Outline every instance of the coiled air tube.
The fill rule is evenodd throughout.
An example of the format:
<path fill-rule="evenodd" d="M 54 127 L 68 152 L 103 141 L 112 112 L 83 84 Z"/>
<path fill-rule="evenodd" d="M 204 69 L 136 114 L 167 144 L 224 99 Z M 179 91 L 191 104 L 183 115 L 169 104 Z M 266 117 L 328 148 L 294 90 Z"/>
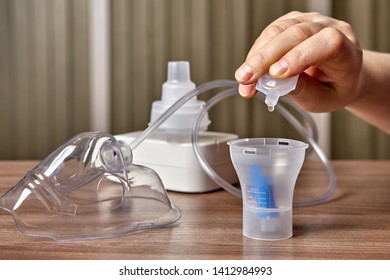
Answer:
<path fill-rule="evenodd" d="M 223 99 L 237 94 L 238 90 L 238 84 L 232 80 L 214 80 L 201 85 L 188 93 L 177 101 L 154 122 L 129 144 L 132 150 L 136 148 L 141 143 L 169 117 L 190 99 L 212 89 L 224 87 L 228 89 L 216 95 L 207 101 L 204 107 L 197 117 L 192 130 L 192 141 L 194 152 L 202 168 L 214 182 L 230 193 L 237 196 L 241 197 L 241 190 L 233 186 L 217 174 L 206 161 L 201 153 L 198 141 L 199 128 L 202 119 L 208 110 Z M 326 191 L 318 197 L 294 202 L 294 206 L 306 206 L 318 204 L 326 201 L 334 192 L 336 185 L 336 179 L 334 171 L 329 161 L 324 153 L 318 145 L 316 141 L 318 136 L 317 130 L 313 120 L 310 115 L 291 102 L 288 97 L 280 99 L 287 103 L 302 115 L 307 127 L 306 128 L 285 108 L 280 103 L 275 109 L 286 118 L 286 119 L 308 143 L 310 146 L 319 157 L 323 164 L 328 175 L 329 182 Z M 265 100 L 261 94 L 257 94 L 256 97 Z"/>
<path fill-rule="evenodd" d="M 313 135 L 311 135 L 310 131 L 304 127 L 302 125 L 288 110 L 279 104 L 276 108 L 286 119 L 310 145 L 319 157 L 325 167 L 329 180 L 328 189 L 321 195 L 314 198 L 294 202 L 294 206 L 307 206 L 321 203 L 327 200 L 334 192 L 336 185 L 336 179 L 334 171 L 329 161 L 324 153 L 318 145 L 314 137 L 316 137 L 316 129 L 313 129 Z M 194 152 L 204 171 L 219 185 L 227 191 L 236 196 L 241 196 L 241 190 L 235 187 L 219 176 L 209 165 L 201 153 L 198 141 L 199 127 L 200 121 L 208 110 L 223 99 L 237 94 L 237 88 L 231 88 L 216 95 L 207 102 L 202 110 L 198 115 L 192 131 L 192 140 Z M 311 116 L 297 107 L 294 108 L 301 113 L 304 113 L 305 119 L 309 124 L 315 124 L 311 117 Z M 261 94 L 257 94 L 256 97 L 264 100 L 264 98 Z M 285 101 L 289 98 L 284 96 L 281 100 Z"/>

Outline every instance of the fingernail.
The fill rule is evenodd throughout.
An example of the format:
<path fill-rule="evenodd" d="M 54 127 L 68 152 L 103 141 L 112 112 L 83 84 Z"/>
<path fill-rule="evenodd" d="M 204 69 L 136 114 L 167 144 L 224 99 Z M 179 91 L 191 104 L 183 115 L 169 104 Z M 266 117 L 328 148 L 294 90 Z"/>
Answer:
<path fill-rule="evenodd" d="M 243 82 L 247 81 L 253 76 L 253 72 L 251 66 L 245 63 L 236 71 L 236 77 L 239 82 Z"/>
<path fill-rule="evenodd" d="M 253 84 L 247 85 L 240 84 L 239 87 L 239 91 L 240 95 L 247 98 L 248 97 L 252 97 L 254 89 L 254 85 Z"/>
<path fill-rule="evenodd" d="M 272 65 L 271 66 L 269 70 L 270 74 L 273 76 L 280 76 L 284 74 L 288 69 L 289 66 L 286 60 L 282 59 Z"/>

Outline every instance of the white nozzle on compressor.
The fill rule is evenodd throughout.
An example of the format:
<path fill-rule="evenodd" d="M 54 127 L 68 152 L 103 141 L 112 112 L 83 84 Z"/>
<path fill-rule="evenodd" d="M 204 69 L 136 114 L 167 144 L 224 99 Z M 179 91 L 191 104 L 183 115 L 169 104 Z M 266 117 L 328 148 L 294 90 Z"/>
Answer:
<path fill-rule="evenodd" d="M 163 101 L 172 103 L 172 104 L 182 97 L 187 93 L 192 90 L 196 88 L 196 84 L 191 81 L 190 75 L 190 71 L 189 62 L 185 61 L 174 61 L 176 62 L 170 61 L 172 62 L 168 62 L 167 81 L 163 84 L 162 89 L 162 96 L 161 98 Z"/>
<path fill-rule="evenodd" d="M 269 111 L 273 111 L 278 102 L 279 97 L 283 96 L 294 90 L 296 87 L 299 75 L 294 76 L 290 78 L 279 80 L 272 78 L 270 74 L 268 73 L 261 77 L 260 77 L 256 85 L 256 89 L 266 95 L 265 102 L 267 104 Z"/>
<path fill-rule="evenodd" d="M 191 81 L 190 74 L 190 66 L 188 61 L 169 61 L 168 66 L 167 80 L 162 87 L 162 95 L 161 100 L 153 102 L 150 123 L 152 123 L 156 120 L 169 108 L 178 100 L 190 91 L 196 88 L 195 84 Z M 162 123 L 158 129 L 159 131 L 163 131 L 170 134 L 187 134 L 191 133 L 193 125 L 199 112 L 200 112 L 205 103 L 204 101 L 201 101 L 194 97 L 187 102 L 173 114 L 163 123 Z M 201 123 L 201 130 L 206 131 L 210 122 L 208 116 L 206 114 Z"/>

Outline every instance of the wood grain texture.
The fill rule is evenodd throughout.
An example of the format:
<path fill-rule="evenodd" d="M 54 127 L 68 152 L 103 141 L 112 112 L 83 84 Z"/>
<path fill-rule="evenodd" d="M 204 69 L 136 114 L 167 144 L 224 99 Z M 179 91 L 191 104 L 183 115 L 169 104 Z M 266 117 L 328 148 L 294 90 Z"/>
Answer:
<path fill-rule="evenodd" d="M 333 161 L 337 175 L 338 185 L 335 194 L 329 202 L 319 205 L 308 207 L 294 208 L 294 237 L 280 241 L 260 241 L 248 239 L 242 235 L 242 209 L 240 199 L 222 191 L 203 194 L 184 194 L 169 192 L 169 196 L 172 202 L 182 209 L 182 218 L 173 226 L 141 232 L 116 238 L 88 241 L 80 241 L 68 243 L 58 243 L 49 239 L 25 236 L 16 229 L 13 219 L 6 211 L 0 210 L 0 259 L 390 259 L 390 172 L 389 174 L 390 161 Z M 327 180 L 322 168 L 318 163 L 306 162 L 298 180 L 295 193 L 296 198 L 320 193 L 327 184 Z M 37 163 L 32 161 L 0 161 L 0 194 L 4 193 L 21 179 L 25 173 Z"/>

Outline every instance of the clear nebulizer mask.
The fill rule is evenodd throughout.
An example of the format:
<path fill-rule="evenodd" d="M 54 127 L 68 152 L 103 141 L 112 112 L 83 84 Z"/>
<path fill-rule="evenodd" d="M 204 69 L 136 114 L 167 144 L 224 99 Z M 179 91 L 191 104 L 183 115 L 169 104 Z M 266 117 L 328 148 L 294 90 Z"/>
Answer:
<path fill-rule="evenodd" d="M 179 219 L 181 215 L 180 210 L 170 202 L 164 187 L 159 177 L 152 169 L 132 163 L 132 151 L 125 142 L 118 141 L 110 134 L 99 132 L 88 132 L 77 135 L 59 147 L 32 170 L 27 173 L 21 181 L 0 198 L 0 207 L 11 213 L 20 231 L 28 235 L 48 237 L 58 241 L 65 241 L 87 239 L 108 238 L 146 229 L 165 226 L 173 223 Z"/>

